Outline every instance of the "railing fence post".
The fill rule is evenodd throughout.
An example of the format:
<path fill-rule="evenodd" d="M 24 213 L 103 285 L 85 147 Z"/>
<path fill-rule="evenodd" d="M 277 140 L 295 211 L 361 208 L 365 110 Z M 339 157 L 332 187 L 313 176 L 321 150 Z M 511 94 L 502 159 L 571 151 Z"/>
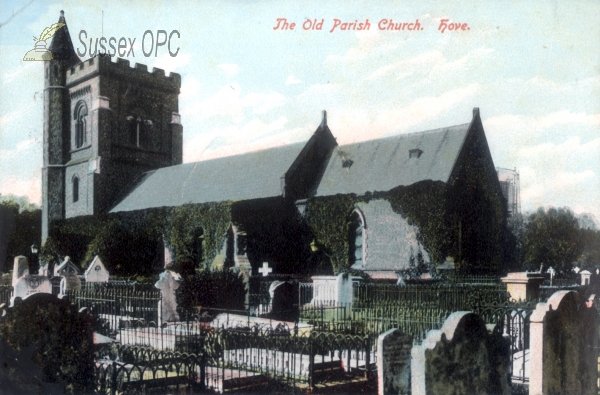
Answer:
<path fill-rule="evenodd" d="M 110 391 L 111 395 L 116 395 L 117 385 L 117 363 L 113 361 L 112 366 L 113 368 L 111 374 L 111 387 Z"/>

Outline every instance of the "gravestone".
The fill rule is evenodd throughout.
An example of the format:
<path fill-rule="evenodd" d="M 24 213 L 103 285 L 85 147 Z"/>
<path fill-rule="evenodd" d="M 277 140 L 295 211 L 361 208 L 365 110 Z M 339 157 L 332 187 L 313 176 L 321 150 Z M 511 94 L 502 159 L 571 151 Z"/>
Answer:
<path fill-rule="evenodd" d="M 10 305 L 13 306 L 15 298 L 25 299 L 34 294 L 41 293 L 52 293 L 52 286 L 49 280 L 46 276 L 34 275 L 30 275 L 28 274 L 18 279 L 16 283 L 13 287 L 13 295 L 11 298 Z"/>
<path fill-rule="evenodd" d="M 81 281 L 78 275 L 66 275 L 68 276 L 63 276 L 60 282 L 60 289 L 59 293 L 58 298 L 62 298 L 66 296 L 69 291 L 77 291 L 81 290 Z"/>
<path fill-rule="evenodd" d="M 99 256 L 96 256 L 90 264 L 84 275 L 85 277 L 86 283 L 104 283 L 108 282 L 110 277 L 109 273 L 105 267 Z"/>
<path fill-rule="evenodd" d="M 597 332 L 598 324 L 598 315 L 594 302 L 594 294 L 585 298 L 579 293 L 572 291 L 558 291 L 551 296 L 546 303 L 538 303 L 535 310 L 531 315 L 530 332 L 530 351 L 531 359 L 530 394 L 535 395 L 560 393 L 581 394 L 597 394 L 598 362 L 598 336 Z"/>
<path fill-rule="evenodd" d="M 77 291 L 81 289 L 81 281 L 78 276 L 79 270 L 71 260 L 69 256 L 66 256 L 61 264 L 55 268 L 55 276 L 59 276 L 62 277 L 60 284 L 60 289 L 59 293 L 58 298 L 62 298 L 66 296 L 69 291 Z"/>
<path fill-rule="evenodd" d="M 404 334 L 398 329 L 392 329 L 378 336 L 377 351 L 378 393 L 380 395 L 408 393 L 410 386 L 410 368 L 411 358 L 412 336 Z"/>
<path fill-rule="evenodd" d="M 14 288 L 19 279 L 25 276 L 29 275 L 29 264 L 28 259 L 24 256 L 18 256 L 14 258 L 13 270 L 12 281 L 12 285 Z"/>
<path fill-rule="evenodd" d="M 478 315 L 463 311 L 451 314 L 444 323 L 441 330 L 431 330 L 421 345 L 414 346 L 411 351 L 411 395 L 438 394 L 453 394 L 460 395 L 483 394 L 509 394 L 511 390 L 510 385 L 510 367 L 511 359 L 509 349 L 509 345 L 498 331 L 489 332 L 482 319 Z"/>
<path fill-rule="evenodd" d="M 313 281 L 313 297 L 311 304 L 317 305 L 340 306 L 346 306 L 353 303 L 353 280 L 358 279 L 358 277 L 354 277 L 343 273 L 336 276 L 315 276 L 311 277 Z"/>
<path fill-rule="evenodd" d="M 49 277 L 49 265 L 46 263 L 41 262 L 40 265 L 38 272 L 39 275 Z"/>
<path fill-rule="evenodd" d="M 592 273 L 587 270 L 584 270 L 580 272 L 581 278 L 581 286 L 590 285 L 590 281 Z"/>
<path fill-rule="evenodd" d="M 77 275 L 79 274 L 79 270 L 75 264 L 71 261 L 69 256 L 66 256 L 61 264 L 56 267 L 54 275 L 64 277 L 68 276 Z"/>
<path fill-rule="evenodd" d="M 181 277 L 178 273 L 168 270 L 166 270 L 160 274 L 159 279 L 155 284 L 156 288 L 160 289 L 162 298 L 158 305 L 159 317 L 159 321 L 160 325 L 173 321 L 178 321 L 179 317 L 177 311 L 176 290 L 180 287 Z"/>
<path fill-rule="evenodd" d="M 277 320 L 286 321 L 296 321 L 299 315 L 299 309 L 298 304 L 299 294 L 298 285 L 290 281 L 286 281 L 284 282 L 278 282 L 273 288 L 269 290 L 272 294 L 271 305 L 271 312 L 264 316 Z"/>

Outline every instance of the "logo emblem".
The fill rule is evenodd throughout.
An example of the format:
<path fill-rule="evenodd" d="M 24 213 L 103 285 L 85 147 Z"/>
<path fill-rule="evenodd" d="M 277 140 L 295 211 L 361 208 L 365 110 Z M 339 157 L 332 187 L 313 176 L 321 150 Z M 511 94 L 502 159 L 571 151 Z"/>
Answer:
<path fill-rule="evenodd" d="M 65 26 L 65 23 L 59 22 L 45 28 L 41 34 L 39 39 L 34 37 L 35 44 L 34 48 L 26 53 L 23 59 L 25 61 L 49 61 L 53 60 L 54 56 L 52 52 L 46 48 L 46 41 L 50 39 L 56 32 Z"/>
<path fill-rule="evenodd" d="M 40 280 L 37 276 L 35 277 L 30 277 L 28 282 L 31 289 L 36 289 L 40 284 Z"/>

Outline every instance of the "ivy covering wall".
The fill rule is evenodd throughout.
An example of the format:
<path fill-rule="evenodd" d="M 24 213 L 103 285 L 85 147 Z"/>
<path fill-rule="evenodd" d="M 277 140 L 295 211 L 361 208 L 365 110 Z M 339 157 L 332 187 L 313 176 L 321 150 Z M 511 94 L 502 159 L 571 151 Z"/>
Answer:
<path fill-rule="evenodd" d="M 357 196 L 353 194 L 314 198 L 310 200 L 307 210 L 307 220 L 315 241 L 329 257 L 336 273 L 350 270 L 348 256 L 350 237 L 349 239 L 350 216 L 357 203 L 363 202 L 367 203 L 373 199 L 384 199 L 390 202 L 394 212 L 405 218 L 409 224 L 417 226 L 419 230 L 417 236 L 419 241 L 425 247 L 435 263 L 441 263 L 449 252 L 453 250 L 455 242 L 452 238 L 453 231 L 448 217 L 447 206 L 447 185 L 442 182 L 434 182 L 427 180 L 405 187 L 398 187 L 388 192 L 378 192 Z"/>
<path fill-rule="evenodd" d="M 468 167 L 452 186 L 443 182 L 427 180 L 410 185 L 397 187 L 387 192 L 376 192 L 358 196 L 352 194 L 314 198 L 309 201 L 307 212 L 307 221 L 315 242 L 329 257 L 336 273 L 349 270 L 349 239 L 350 216 L 357 204 L 361 202 L 367 203 L 373 199 L 384 199 L 390 202 L 393 211 L 406 219 L 408 223 L 418 228 L 417 238 L 429 254 L 435 266 L 441 264 L 448 255 L 454 257 L 458 270 L 464 272 L 492 272 L 498 270 L 503 258 L 502 249 L 505 228 L 502 197 L 493 191 L 493 185 L 487 185 L 494 180 L 469 172 L 477 173 L 474 168 Z M 477 185 L 470 189 L 463 186 L 465 178 L 469 178 L 468 185 Z M 462 245 L 459 249 L 459 239 Z"/>
<path fill-rule="evenodd" d="M 150 275 L 163 269 L 161 255 L 165 244 L 171 247 L 174 251 L 181 274 L 192 274 L 194 269 L 206 267 L 219 252 L 231 222 L 231 202 L 199 204 L 169 208 L 160 208 L 115 214 L 78 217 L 54 223 L 48 238 L 42 247 L 41 258 L 44 262 L 57 264 L 66 256 L 84 270 L 96 255 L 100 256 L 110 273 L 117 276 Z M 197 256 L 197 245 L 198 241 L 201 245 L 202 256 Z"/>

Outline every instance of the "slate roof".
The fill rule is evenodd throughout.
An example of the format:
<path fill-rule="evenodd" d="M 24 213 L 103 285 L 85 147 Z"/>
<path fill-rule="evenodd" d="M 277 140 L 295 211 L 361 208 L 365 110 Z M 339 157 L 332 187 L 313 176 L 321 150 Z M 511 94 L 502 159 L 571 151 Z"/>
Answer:
<path fill-rule="evenodd" d="M 307 142 L 305 142 L 232 156 L 168 167 L 145 173 L 126 197 L 110 211 L 112 212 L 129 211 L 159 207 L 171 207 L 191 203 L 195 204 L 212 202 L 248 200 L 278 196 L 282 195 L 284 183 L 282 179 Z"/>
<path fill-rule="evenodd" d="M 434 130 L 400 135 L 342 146 L 336 148 L 330 159 L 320 184 L 317 189 L 316 196 L 325 196 L 351 193 L 360 194 L 377 191 L 387 191 L 398 186 L 406 186 L 424 180 L 442 181 L 447 182 L 461 150 L 469 129 L 470 124 L 463 124 Z M 417 158 L 409 158 L 409 150 L 418 149 L 423 153 Z M 344 161 L 351 166 L 344 167 Z"/>

